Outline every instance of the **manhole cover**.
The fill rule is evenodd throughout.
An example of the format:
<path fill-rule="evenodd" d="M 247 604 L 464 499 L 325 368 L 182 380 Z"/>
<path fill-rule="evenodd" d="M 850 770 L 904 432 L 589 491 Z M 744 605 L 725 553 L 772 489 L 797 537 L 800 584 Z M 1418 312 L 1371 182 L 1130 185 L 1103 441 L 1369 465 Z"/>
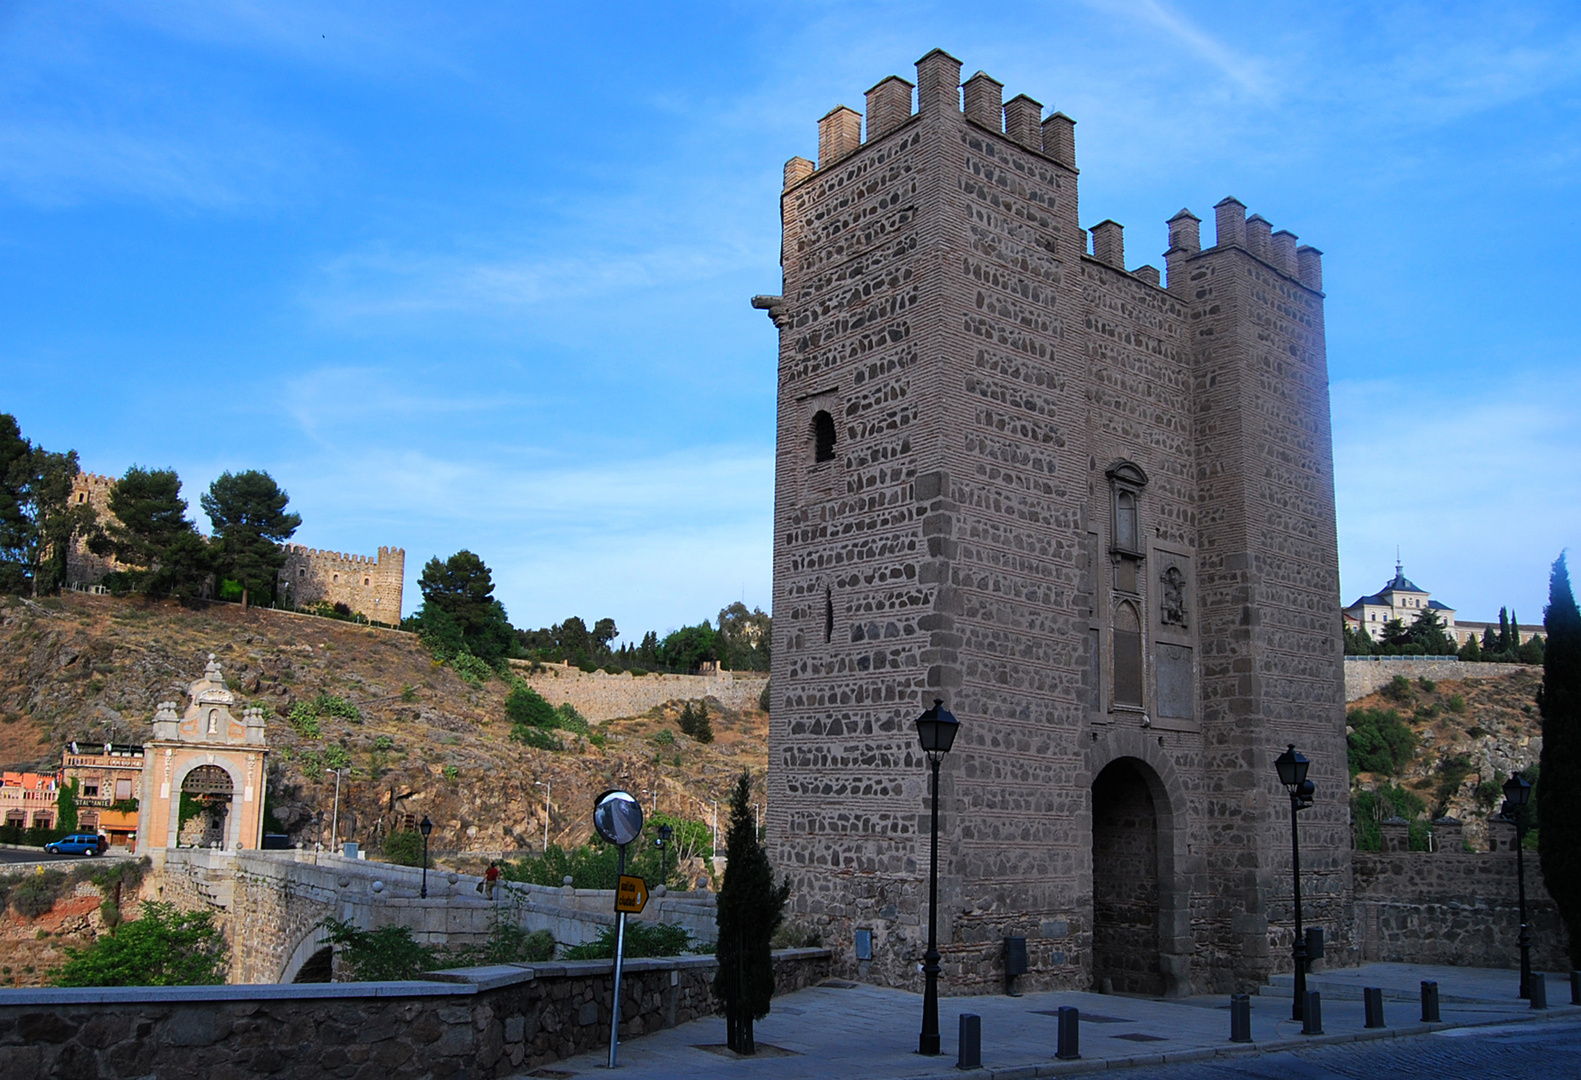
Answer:
<path fill-rule="evenodd" d="M 1081 1013 L 1078 1019 L 1083 1023 L 1112 1024 L 1123 1024 L 1136 1022 L 1125 1018 L 1121 1018 L 1097 1014 Z M 1058 1016 L 1058 1009 L 1052 1010 L 1034 1010 L 1038 1015 Z"/>
<path fill-rule="evenodd" d="M 1109 1036 L 1112 1038 L 1137 1042 L 1168 1041 L 1166 1037 L 1162 1037 L 1141 1033 L 1126 1033 Z"/>
<path fill-rule="evenodd" d="M 701 1050 L 724 1057 L 741 1060 L 752 1057 L 765 1058 L 799 1056 L 798 1052 L 775 1046 L 762 1042 L 756 1042 L 754 1055 L 740 1055 L 731 1050 L 724 1044 L 694 1044 L 693 1048 Z"/>

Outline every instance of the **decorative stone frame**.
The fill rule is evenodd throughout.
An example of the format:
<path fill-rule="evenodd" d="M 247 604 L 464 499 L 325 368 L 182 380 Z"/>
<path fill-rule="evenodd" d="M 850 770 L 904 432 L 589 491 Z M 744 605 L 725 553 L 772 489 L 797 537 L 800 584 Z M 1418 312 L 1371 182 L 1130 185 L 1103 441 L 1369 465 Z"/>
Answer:
<path fill-rule="evenodd" d="M 1128 460 L 1122 460 L 1110 466 L 1105 474 L 1109 481 L 1111 498 L 1110 545 L 1111 556 L 1117 560 L 1122 556 L 1129 556 L 1139 561 L 1145 559 L 1146 545 L 1142 537 L 1141 518 L 1141 496 L 1149 480 L 1141 467 Z M 1130 521 L 1128 529 L 1124 524 L 1124 516 L 1128 508 Z"/>

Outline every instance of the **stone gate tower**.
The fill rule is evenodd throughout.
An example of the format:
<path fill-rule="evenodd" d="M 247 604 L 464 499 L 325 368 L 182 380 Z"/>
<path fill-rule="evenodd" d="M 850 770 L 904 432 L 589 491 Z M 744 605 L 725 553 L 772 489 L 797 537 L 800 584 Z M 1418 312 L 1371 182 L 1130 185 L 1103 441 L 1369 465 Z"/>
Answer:
<path fill-rule="evenodd" d="M 1197 218 L 1184 209 L 1169 222 L 1166 270 L 1126 268 L 1120 224 L 1079 225 L 1073 120 L 1023 95 L 1003 102 L 1001 85 L 981 72 L 961 85 L 959 61 L 938 50 L 918 61 L 916 84 L 891 76 L 867 92 L 867 118 L 842 105 L 819 121 L 819 163 L 793 157 L 785 171 L 781 295 L 756 298 L 780 329 L 774 568 L 774 645 L 768 831 L 775 866 L 793 882 L 792 919 L 820 929 L 851 975 L 913 987 L 926 936 L 927 794 L 913 720 L 937 696 L 963 721 L 941 787 L 941 924 L 946 986 L 958 993 L 999 989 L 1005 936 L 1026 937 L 1032 970 L 1023 985 L 1171 993 L 1248 988 L 1291 962 L 1289 804 L 1271 762 L 1290 742 L 1312 758 L 1319 803 L 1302 817 L 1305 917 L 1329 931 L 1331 962 L 1348 955 L 1350 871 L 1338 580 L 1320 254 L 1228 198 L 1218 205 L 1216 244 L 1202 248 Z"/>

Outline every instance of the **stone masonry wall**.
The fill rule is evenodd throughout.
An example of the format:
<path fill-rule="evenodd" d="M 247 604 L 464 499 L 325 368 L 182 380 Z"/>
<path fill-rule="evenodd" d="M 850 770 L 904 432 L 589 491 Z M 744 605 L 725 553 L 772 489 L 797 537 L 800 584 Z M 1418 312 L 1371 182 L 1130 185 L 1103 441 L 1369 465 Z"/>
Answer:
<path fill-rule="evenodd" d="M 682 675 L 657 673 L 635 676 L 628 672 L 612 675 L 601 670 L 588 673 L 567 664 L 534 665 L 525 661 L 510 661 L 515 671 L 554 706 L 568 701 L 591 722 L 641 715 L 658 706 L 674 700 L 694 701 L 710 697 L 733 709 L 755 708 L 768 677 L 767 673 L 723 671 L 712 675 Z"/>
<path fill-rule="evenodd" d="M 401 621 L 404 580 L 404 549 L 381 546 L 374 557 L 319 550 L 295 544 L 286 544 L 287 559 L 279 574 L 281 606 L 304 607 L 319 603 L 344 603 L 354 612 L 368 619 L 396 626 Z"/>
<path fill-rule="evenodd" d="M 202 987 L 0 991 L 0 1065 L 8 1076 L 157 1076 L 164 1080 L 203 1080 L 215 1076 L 313 1080 L 325 1076 L 377 1076 L 385 1080 L 449 1077 L 462 1080 L 508 1076 L 607 1044 L 613 998 L 611 962 L 595 961 L 457 970 L 435 976 L 449 981 L 254 987 Z M 627 960 L 622 984 L 621 1039 L 629 1039 L 713 1013 L 713 957 Z M 828 973 L 828 952 L 806 948 L 775 953 L 776 993 L 784 994 L 814 984 Z"/>
<path fill-rule="evenodd" d="M 1386 837 L 1386 851 L 1354 853 L 1356 928 L 1353 946 L 1362 960 L 1507 968 L 1519 967 L 1516 852 L 1463 852 L 1457 823 L 1439 821 L 1434 825 L 1440 851 L 1407 852 L 1404 828 Z M 1532 936 L 1534 970 L 1566 971 L 1570 968 L 1563 925 L 1556 906 L 1546 890 L 1535 852 L 1524 852 L 1527 899 Z"/>
<path fill-rule="evenodd" d="M 1418 657 L 1347 657 L 1344 661 L 1345 697 L 1347 702 L 1354 701 L 1377 691 L 1399 674 L 1411 680 L 1426 678 L 1437 681 L 1452 681 L 1468 679 L 1491 679 L 1528 669 L 1528 665 L 1501 663 L 1470 663 L 1457 660 L 1434 660 Z"/>

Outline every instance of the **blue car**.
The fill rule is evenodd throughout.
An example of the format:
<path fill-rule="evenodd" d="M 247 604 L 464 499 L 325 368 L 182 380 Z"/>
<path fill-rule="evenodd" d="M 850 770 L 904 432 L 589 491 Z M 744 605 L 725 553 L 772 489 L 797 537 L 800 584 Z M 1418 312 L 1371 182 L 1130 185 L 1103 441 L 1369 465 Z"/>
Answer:
<path fill-rule="evenodd" d="M 70 835 L 45 845 L 45 850 L 54 854 L 76 854 L 86 856 L 96 856 L 102 854 L 109 846 L 107 839 L 100 835 L 89 833 L 79 833 Z"/>

